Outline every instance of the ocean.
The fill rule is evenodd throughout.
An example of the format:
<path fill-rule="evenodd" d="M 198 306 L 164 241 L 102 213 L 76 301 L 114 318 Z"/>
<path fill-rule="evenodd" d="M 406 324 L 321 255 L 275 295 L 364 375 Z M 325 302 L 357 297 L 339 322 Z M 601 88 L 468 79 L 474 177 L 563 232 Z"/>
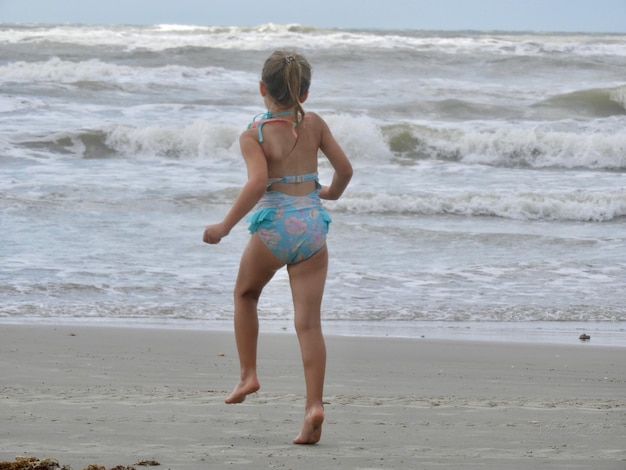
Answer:
<path fill-rule="evenodd" d="M 257 87 L 263 62 L 275 48 L 293 49 L 305 54 L 313 66 L 313 82 L 305 108 L 323 115 L 353 163 L 355 176 L 343 198 L 325 204 L 333 219 L 328 240 L 331 262 L 322 313 L 327 333 L 407 337 L 576 342 L 581 332 L 592 334 L 591 344 L 626 344 L 626 34 L 606 34 L 344 30 L 269 24 L 255 27 L 23 25 L 0 25 L 0 322 L 79 323 L 231 329 L 232 291 L 240 256 L 249 235 L 243 221 L 216 247 L 201 243 L 204 225 L 221 220 L 247 176 L 238 148 L 238 135 L 264 106 Z M 281 270 L 267 288 L 259 306 L 261 331 L 292 331 L 292 307 L 286 271 Z M 332 169 L 320 158 L 321 182 L 329 183 Z"/>

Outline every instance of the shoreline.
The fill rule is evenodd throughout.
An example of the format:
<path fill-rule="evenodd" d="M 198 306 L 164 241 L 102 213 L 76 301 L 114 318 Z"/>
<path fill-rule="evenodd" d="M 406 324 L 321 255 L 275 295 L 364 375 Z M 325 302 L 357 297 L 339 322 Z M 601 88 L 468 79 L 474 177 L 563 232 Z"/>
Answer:
<path fill-rule="evenodd" d="M 325 393 L 326 417 L 322 439 L 316 446 L 297 446 L 290 443 L 300 428 L 304 403 L 304 385 L 297 341 L 294 335 L 261 333 L 259 340 L 259 374 L 262 389 L 238 406 L 222 403 L 238 377 L 238 363 L 233 334 L 206 330 L 65 325 L 0 325 L 0 443 L 0 461 L 11 461 L 18 455 L 57 458 L 61 464 L 80 470 L 94 463 L 107 466 L 130 465 L 141 460 L 157 460 L 164 469 L 181 470 L 232 468 L 290 468 L 308 470 L 316 468 L 522 468 L 532 465 L 563 469 L 623 469 L 626 462 L 626 422 L 624 417 L 626 376 L 622 348 L 572 345 L 335 336 L 327 335 L 328 361 Z"/>
<path fill-rule="evenodd" d="M 626 322 L 591 322 L 537 321 L 502 322 L 474 321 L 349 321 L 323 320 L 324 333 L 329 336 L 375 338 L 417 339 L 480 342 L 573 345 L 580 344 L 590 347 L 626 347 Z M 233 333 L 232 320 L 207 320 L 136 318 L 113 319 L 107 318 L 78 318 L 0 317 L 0 325 L 39 325 L 69 327 L 151 328 L 158 329 L 210 331 L 225 333 Z M 292 322 L 288 320 L 273 320 L 260 318 L 260 334 L 295 334 Z M 582 334 L 590 335 L 590 339 L 586 341 L 579 340 Z"/>

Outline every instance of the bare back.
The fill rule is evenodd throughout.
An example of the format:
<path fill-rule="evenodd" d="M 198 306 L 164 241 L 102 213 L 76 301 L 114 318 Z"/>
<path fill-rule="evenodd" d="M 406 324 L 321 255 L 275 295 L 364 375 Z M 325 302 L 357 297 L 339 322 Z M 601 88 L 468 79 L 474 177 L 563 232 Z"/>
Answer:
<path fill-rule="evenodd" d="M 321 145 L 325 124 L 317 114 L 309 112 L 294 128 L 293 123 L 293 116 L 286 117 L 282 120 L 266 123 L 262 128 L 263 140 L 260 144 L 266 157 L 269 178 L 278 178 L 286 176 L 294 176 L 317 172 L 318 164 L 318 151 Z M 295 196 L 301 196 L 311 193 L 315 188 L 315 181 L 306 181 L 298 183 L 275 183 L 270 186 L 272 190 Z M 251 132 L 255 134 L 255 138 L 258 139 L 257 130 L 251 129 L 245 132 Z"/>

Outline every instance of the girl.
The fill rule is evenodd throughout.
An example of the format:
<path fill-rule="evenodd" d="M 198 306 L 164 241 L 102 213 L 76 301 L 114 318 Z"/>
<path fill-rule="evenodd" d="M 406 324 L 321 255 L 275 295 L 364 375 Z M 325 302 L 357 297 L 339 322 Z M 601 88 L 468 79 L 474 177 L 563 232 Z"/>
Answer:
<path fill-rule="evenodd" d="M 248 179 L 223 222 L 205 227 L 203 242 L 217 244 L 250 210 L 255 209 L 249 217 L 251 237 L 242 257 L 234 291 L 234 326 L 241 371 L 240 379 L 225 403 L 242 403 L 248 394 L 256 392 L 260 387 L 256 370 L 258 326 L 257 304 L 263 288 L 280 268 L 287 266 L 294 307 L 294 322 L 300 346 L 305 376 L 306 398 L 304 420 L 300 433 L 292 442 L 299 444 L 313 444 L 320 441 L 324 412 L 322 399 L 326 360 L 326 351 L 321 326 L 321 303 L 327 273 L 328 255 L 325 241 L 330 218 L 321 205 L 320 199 L 336 200 L 342 195 L 352 176 L 352 166 L 323 119 L 316 114 L 304 111 L 302 105 L 308 97 L 312 68 L 301 54 L 277 50 L 264 63 L 260 85 L 260 93 L 268 110 L 259 120 L 255 120 L 240 136 L 241 151 L 247 167 Z M 317 175 L 319 149 L 326 156 L 335 171 L 330 186 L 320 186 Z"/>

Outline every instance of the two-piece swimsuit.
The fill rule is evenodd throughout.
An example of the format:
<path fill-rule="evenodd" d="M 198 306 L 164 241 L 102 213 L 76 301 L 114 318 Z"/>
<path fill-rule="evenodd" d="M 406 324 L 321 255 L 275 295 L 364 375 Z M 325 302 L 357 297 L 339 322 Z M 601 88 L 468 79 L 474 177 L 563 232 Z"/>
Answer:
<path fill-rule="evenodd" d="M 258 233 L 261 239 L 277 258 L 286 264 L 292 264 L 306 260 L 325 246 L 326 236 L 331 218 L 322 206 L 319 194 L 321 188 L 317 172 L 300 175 L 268 178 L 265 193 L 248 218 L 250 233 Z M 315 181 L 315 190 L 304 196 L 292 196 L 279 191 L 273 191 L 269 188 L 276 183 L 298 183 L 308 181 Z M 288 112 L 273 114 L 269 112 L 261 115 L 261 119 L 253 121 L 248 128 L 258 128 L 259 136 L 259 142 L 263 142 L 262 129 L 263 125 L 270 122 L 288 122 L 294 126 L 293 133 L 297 136 L 295 129 L 298 123 L 279 117 L 293 112 Z"/>

